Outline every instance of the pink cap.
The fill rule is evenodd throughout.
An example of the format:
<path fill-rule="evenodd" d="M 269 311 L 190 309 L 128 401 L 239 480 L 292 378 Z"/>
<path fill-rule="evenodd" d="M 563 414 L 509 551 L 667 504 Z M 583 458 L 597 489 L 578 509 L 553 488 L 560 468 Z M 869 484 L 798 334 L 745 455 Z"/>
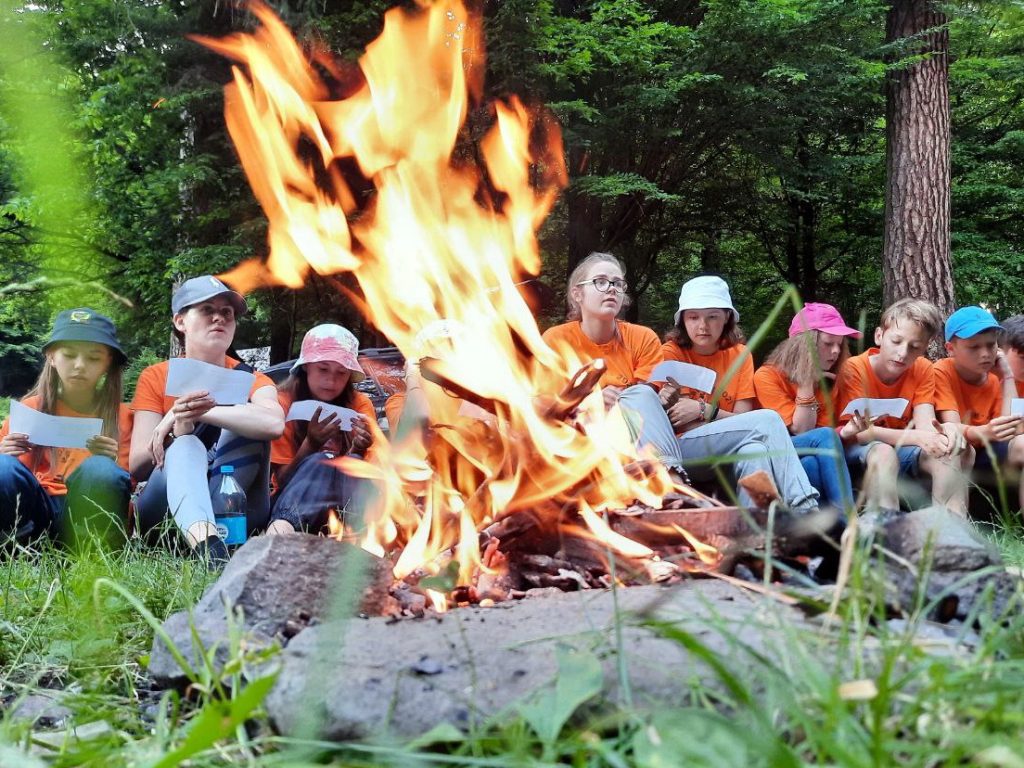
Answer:
<path fill-rule="evenodd" d="M 846 325 L 838 310 L 831 305 L 822 303 L 807 303 L 803 308 L 792 320 L 789 330 L 789 336 L 792 337 L 807 330 L 816 330 L 839 336 L 849 336 L 858 338 L 862 336 L 861 332 Z"/>
<path fill-rule="evenodd" d="M 365 378 L 365 374 L 358 362 L 358 341 L 352 333 L 343 327 L 335 324 L 321 324 L 309 330 L 303 338 L 300 355 L 291 368 L 291 373 L 295 373 L 300 366 L 310 363 L 321 362 L 334 362 L 350 370 L 352 382 L 359 382 Z"/>

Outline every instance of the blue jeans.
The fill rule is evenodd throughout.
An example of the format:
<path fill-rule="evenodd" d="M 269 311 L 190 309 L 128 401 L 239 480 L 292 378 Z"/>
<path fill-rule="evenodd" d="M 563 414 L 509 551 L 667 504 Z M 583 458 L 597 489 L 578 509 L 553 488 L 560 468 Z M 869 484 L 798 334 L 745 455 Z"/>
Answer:
<path fill-rule="evenodd" d="M 657 393 L 647 385 L 635 385 L 623 391 L 618 404 L 638 446 L 649 446 L 668 467 L 684 467 L 690 476 L 699 481 L 714 480 L 717 466 L 732 465 L 732 472 L 738 479 L 762 469 L 772 478 L 786 506 L 797 512 L 810 512 L 818 507 L 818 492 L 809 482 L 782 419 L 774 411 L 758 410 L 732 416 L 706 424 L 676 437 Z M 753 506 L 752 498 L 741 488 L 738 494 L 740 505 Z"/>
<path fill-rule="evenodd" d="M 63 543 L 75 546 L 86 536 L 95 536 L 110 543 L 124 540 L 130 487 L 130 475 L 109 457 L 91 456 L 66 478 L 67 496 L 49 496 L 32 472 L 14 456 L 0 454 L 0 537 L 12 536 L 19 542 L 30 541 L 48 532 Z"/>
<path fill-rule="evenodd" d="M 854 505 L 850 472 L 845 458 L 843 445 L 834 429 L 824 427 L 810 430 L 792 437 L 792 441 L 810 482 L 818 491 L 822 502 L 848 513 Z"/>
<path fill-rule="evenodd" d="M 294 472 L 285 487 L 275 497 L 271 513 L 271 521 L 286 520 L 295 530 L 317 533 L 327 525 L 330 509 L 335 509 L 342 516 L 360 516 L 364 510 L 372 487 L 368 479 L 349 476 L 330 463 L 328 453 L 316 452 L 304 458 Z"/>

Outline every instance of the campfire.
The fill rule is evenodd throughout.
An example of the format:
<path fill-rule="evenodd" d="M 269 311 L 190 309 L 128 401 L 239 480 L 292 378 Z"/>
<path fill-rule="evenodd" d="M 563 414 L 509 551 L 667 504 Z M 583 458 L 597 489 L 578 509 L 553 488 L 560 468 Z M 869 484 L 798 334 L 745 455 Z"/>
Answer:
<path fill-rule="evenodd" d="M 606 412 L 597 383 L 603 363 L 559 356 L 545 345 L 518 283 L 540 272 L 537 232 L 567 180 L 559 131 L 550 113 L 525 107 L 516 97 L 483 105 L 484 45 L 480 19 L 456 0 L 387 12 L 383 32 L 348 69 L 323 52 L 304 53 L 278 18 L 264 5 L 251 6 L 259 24 L 255 32 L 201 42 L 237 62 L 226 96 L 226 121 L 253 189 L 269 220 L 269 258 L 242 264 L 224 277 L 243 291 L 270 285 L 299 287 L 311 271 L 324 275 L 350 271 L 361 289 L 364 315 L 412 360 L 421 359 L 420 330 L 443 321 L 460 329 L 442 356 L 419 360 L 433 414 L 454 413 L 455 417 L 375 450 L 372 460 L 337 459 L 346 472 L 373 479 L 380 492 L 359 529 L 338 522 L 334 534 L 388 561 L 397 587 L 424 592 L 438 611 L 458 602 L 504 599 L 527 586 L 608 586 L 612 579 L 667 580 L 682 570 L 701 570 L 719 564 L 724 546 L 751 530 L 749 517 L 674 481 L 654 457 L 636 449 L 616 408 Z"/>

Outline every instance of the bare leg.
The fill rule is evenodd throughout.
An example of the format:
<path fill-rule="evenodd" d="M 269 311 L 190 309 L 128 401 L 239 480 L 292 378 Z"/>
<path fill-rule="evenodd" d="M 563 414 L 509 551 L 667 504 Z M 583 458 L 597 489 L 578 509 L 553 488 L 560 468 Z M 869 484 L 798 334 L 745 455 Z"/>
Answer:
<path fill-rule="evenodd" d="M 921 460 L 921 468 L 932 476 L 932 501 L 936 505 L 945 507 L 955 514 L 967 518 L 968 496 L 969 490 L 967 478 L 974 464 L 975 454 L 973 447 L 969 446 L 959 457 L 937 459 L 922 453 Z"/>
<path fill-rule="evenodd" d="M 876 443 L 867 455 L 866 469 L 863 483 L 867 496 L 865 508 L 899 509 L 898 486 L 899 460 L 896 451 L 892 446 L 882 443 Z"/>

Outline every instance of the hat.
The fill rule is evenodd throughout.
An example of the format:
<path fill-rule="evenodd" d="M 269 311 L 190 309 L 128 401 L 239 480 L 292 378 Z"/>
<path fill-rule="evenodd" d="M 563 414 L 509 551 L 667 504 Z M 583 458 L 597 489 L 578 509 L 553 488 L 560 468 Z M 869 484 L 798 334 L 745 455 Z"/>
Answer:
<path fill-rule="evenodd" d="M 675 324 L 679 325 L 680 315 L 684 310 L 693 309 L 708 309 L 717 308 L 731 310 L 736 321 L 739 322 L 739 314 L 733 305 L 728 285 L 721 277 L 709 275 L 694 278 L 683 284 L 679 298 L 679 308 L 674 317 Z"/>
<path fill-rule="evenodd" d="M 319 362 L 335 362 L 351 372 L 351 381 L 356 382 L 362 381 L 366 376 L 358 361 L 359 342 L 352 333 L 340 325 L 332 324 L 321 324 L 309 330 L 304 336 L 299 357 L 292 366 L 290 373 L 294 373 L 305 364 Z"/>
<path fill-rule="evenodd" d="M 951 341 L 955 336 L 964 339 L 972 337 L 986 330 L 1001 330 L 1001 327 L 992 314 L 979 306 L 967 306 L 956 311 L 945 321 L 945 341 Z"/>
<path fill-rule="evenodd" d="M 807 303 L 794 317 L 789 328 L 789 338 L 805 331 L 816 330 L 838 336 L 851 336 L 859 339 L 863 334 L 854 328 L 847 326 L 838 310 L 831 305 L 822 303 Z"/>
<path fill-rule="evenodd" d="M 455 320 L 441 318 L 431 322 L 424 326 L 416 335 L 412 343 L 418 356 L 435 356 L 439 353 L 438 342 L 445 340 L 450 340 L 464 335 L 464 329 L 461 323 Z"/>
<path fill-rule="evenodd" d="M 242 295 L 230 288 L 219 279 L 211 275 L 204 275 L 186 280 L 174 293 L 172 299 L 172 314 L 177 315 L 192 306 L 220 295 L 225 295 L 231 303 L 235 310 L 236 316 L 243 316 L 247 311 L 247 305 Z"/>
<path fill-rule="evenodd" d="M 126 362 L 127 357 L 120 345 L 113 322 L 107 317 L 89 308 L 77 308 L 60 312 L 55 321 L 50 337 L 42 348 L 44 352 L 55 343 L 63 341 L 81 341 L 103 344 L 114 351 L 120 363 Z"/>

